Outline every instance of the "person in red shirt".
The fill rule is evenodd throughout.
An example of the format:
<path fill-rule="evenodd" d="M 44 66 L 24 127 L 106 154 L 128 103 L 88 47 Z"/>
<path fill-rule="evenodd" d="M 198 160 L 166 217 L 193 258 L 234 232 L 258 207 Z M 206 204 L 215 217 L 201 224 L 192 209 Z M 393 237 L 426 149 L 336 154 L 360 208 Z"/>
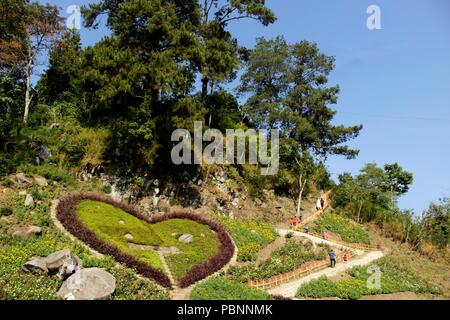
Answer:
<path fill-rule="evenodd" d="M 295 228 L 297 224 L 299 221 L 298 217 L 296 216 L 294 216 L 290 222 L 291 227 L 294 228 Z"/>
<path fill-rule="evenodd" d="M 346 262 L 348 261 L 348 257 L 346 253 L 345 253 L 343 257 L 343 261 Z"/>

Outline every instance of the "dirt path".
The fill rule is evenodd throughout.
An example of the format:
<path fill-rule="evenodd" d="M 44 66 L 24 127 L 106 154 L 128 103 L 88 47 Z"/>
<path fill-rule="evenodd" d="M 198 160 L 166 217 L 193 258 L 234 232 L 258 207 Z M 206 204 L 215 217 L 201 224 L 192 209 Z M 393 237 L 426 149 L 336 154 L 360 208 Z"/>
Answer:
<path fill-rule="evenodd" d="M 258 254 L 256 262 L 259 263 L 263 262 L 269 259 L 274 251 L 284 246 L 286 239 L 285 237 L 277 237 L 275 241 L 270 244 L 258 252 Z"/>
<path fill-rule="evenodd" d="M 353 250 L 357 256 L 346 263 L 338 263 L 335 268 L 327 268 L 298 279 L 288 282 L 267 290 L 270 294 L 283 296 L 289 298 L 294 298 L 299 287 L 303 284 L 315 279 L 317 279 L 323 276 L 331 277 L 335 277 L 356 266 L 361 266 L 368 265 L 372 262 L 384 256 L 383 251 L 376 251 L 366 252 L 359 250 L 355 250 L 345 246 L 307 234 L 299 232 L 294 232 L 294 235 L 307 238 L 316 243 L 326 243 L 334 247 Z M 280 235 L 286 234 L 293 231 L 282 229 L 278 231 Z"/>

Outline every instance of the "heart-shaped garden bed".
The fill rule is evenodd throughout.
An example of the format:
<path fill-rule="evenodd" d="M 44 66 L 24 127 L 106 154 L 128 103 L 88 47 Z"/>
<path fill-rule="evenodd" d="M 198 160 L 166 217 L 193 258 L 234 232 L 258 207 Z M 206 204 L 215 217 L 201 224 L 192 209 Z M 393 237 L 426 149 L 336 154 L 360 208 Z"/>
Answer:
<path fill-rule="evenodd" d="M 229 235 L 221 225 L 197 215 L 183 212 L 151 216 L 144 215 L 136 208 L 127 204 L 116 201 L 106 196 L 91 193 L 73 194 L 61 200 L 57 208 L 57 218 L 68 231 L 80 240 L 99 252 L 113 256 L 117 261 L 137 270 L 141 274 L 167 287 L 171 287 L 171 282 L 164 270 L 164 261 L 180 287 L 186 287 L 214 273 L 224 267 L 231 259 L 234 253 L 234 245 Z"/>

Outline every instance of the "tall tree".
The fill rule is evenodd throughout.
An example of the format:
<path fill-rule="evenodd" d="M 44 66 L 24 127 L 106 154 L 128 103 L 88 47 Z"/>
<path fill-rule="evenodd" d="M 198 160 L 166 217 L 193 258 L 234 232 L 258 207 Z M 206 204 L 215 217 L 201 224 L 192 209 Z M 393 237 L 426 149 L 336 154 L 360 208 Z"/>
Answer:
<path fill-rule="evenodd" d="M 25 80 L 25 94 L 23 122 L 27 123 L 30 105 L 33 97 L 31 93 L 31 78 L 35 68 L 38 63 L 38 58 L 43 51 L 48 50 L 57 39 L 59 34 L 62 29 L 61 20 L 57 7 L 50 5 L 43 5 L 36 2 L 30 3 L 27 1 L 13 0 L 12 4 L 7 4 L 7 6 L 14 6 L 20 8 L 23 14 L 15 23 L 17 31 L 14 36 L 7 40 L 1 41 L 2 51 L 7 53 L 1 59 L 19 68 L 23 69 Z"/>
<path fill-rule="evenodd" d="M 386 164 L 384 167 L 385 174 L 385 178 L 383 182 L 383 186 L 384 190 L 390 193 L 391 197 L 391 208 L 392 210 L 395 206 L 396 197 L 404 194 L 408 191 L 410 186 L 413 182 L 413 174 L 404 170 L 396 163 L 392 164 Z"/>
<path fill-rule="evenodd" d="M 0 34 L 0 72 L 3 74 L 10 74 L 14 71 L 17 71 L 17 66 L 23 62 L 23 56 L 20 54 L 25 44 L 25 29 L 21 26 L 27 14 L 27 0 L 12 0 L 10 1 L 4 1 L 0 2 L 0 19 L 1 23 Z"/>
<path fill-rule="evenodd" d="M 236 39 L 232 35 L 227 29 L 231 22 L 246 19 L 254 19 L 266 26 L 272 23 L 276 20 L 274 13 L 266 7 L 265 0 L 198 0 L 201 7 L 201 19 L 197 32 L 199 37 L 198 41 L 199 47 L 198 53 L 195 57 L 195 64 L 197 69 L 201 75 L 201 105 L 205 109 L 209 85 L 222 81 L 233 76 L 239 64 L 238 48 Z"/>
<path fill-rule="evenodd" d="M 81 59 L 81 41 L 79 32 L 75 30 L 67 30 L 60 40 L 54 43 L 49 54 L 49 66 L 38 82 L 37 89 L 39 95 L 39 99 L 46 104 L 51 104 L 62 97 L 64 95 L 75 91 L 75 81 L 80 77 Z"/>
<path fill-rule="evenodd" d="M 344 144 L 358 135 L 363 126 L 355 126 L 349 127 L 332 125 L 332 121 L 336 113 L 327 106 L 336 103 L 339 90 L 337 86 L 327 87 L 328 76 L 334 67 L 334 58 L 325 55 L 320 52 L 316 44 L 304 41 L 291 45 L 286 45 L 284 39 L 280 37 L 274 40 L 259 39 L 255 48 L 250 54 L 246 69 L 242 77 L 244 83 L 240 88 L 241 92 L 250 95 L 246 105 L 247 109 L 254 110 L 247 115 L 256 126 L 269 129 L 279 129 L 280 133 L 283 161 L 296 164 L 295 169 L 298 175 L 299 193 L 297 204 L 297 214 L 300 214 L 302 194 L 310 173 L 311 164 L 318 160 L 324 160 L 330 155 L 342 155 L 352 159 L 358 154 L 357 150 L 352 149 Z"/>
<path fill-rule="evenodd" d="M 103 0 L 82 9 L 87 27 L 95 27 L 100 15 L 107 14 L 106 24 L 111 29 L 112 34 L 84 52 L 82 64 L 81 87 L 89 120 L 100 123 L 110 123 L 114 128 L 115 135 L 114 144 L 122 162 L 127 163 L 128 167 L 142 170 L 153 164 L 162 149 L 169 144 L 166 132 L 171 131 L 173 125 L 183 123 L 197 116 L 194 100 L 190 95 L 195 83 L 195 72 L 191 59 L 197 47 L 195 33 L 200 20 L 200 11 L 196 0 L 176 0 L 172 1 L 154 0 L 133 1 L 129 0 Z"/>
<path fill-rule="evenodd" d="M 444 198 L 438 203 L 432 203 L 429 207 L 424 213 L 423 222 L 424 220 L 424 228 L 430 241 L 434 244 L 440 248 L 447 248 L 450 243 L 450 198 Z"/>

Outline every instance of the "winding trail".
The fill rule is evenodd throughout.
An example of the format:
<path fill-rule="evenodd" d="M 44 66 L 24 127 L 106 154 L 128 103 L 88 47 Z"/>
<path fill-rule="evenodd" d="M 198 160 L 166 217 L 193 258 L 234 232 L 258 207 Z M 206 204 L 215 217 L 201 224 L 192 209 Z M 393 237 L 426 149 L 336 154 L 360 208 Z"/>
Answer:
<path fill-rule="evenodd" d="M 288 233 L 292 233 L 296 236 L 306 238 L 317 244 L 326 244 L 342 250 L 352 250 L 357 256 L 344 263 L 338 263 L 335 268 L 329 268 L 318 271 L 301 278 L 288 282 L 282 284 L 267 290 L 269 294 L 282 296 L 288 298 L 294 298 L 299 287 L 303 284 L 319 278 L 323 276 L 332 277 L 339 275 L 356 266 L 361 266 L 368 265 L 372 262 L 384 256 L 383 251 L 371 251 L 367 252 L 362 250 L 353 249 L 344 245 L 335 243 L 332 241 L 323 239 L 306 233 L 295 231 L 282 229 L 278 229 L 279 234 L 283 236 Z"/>

